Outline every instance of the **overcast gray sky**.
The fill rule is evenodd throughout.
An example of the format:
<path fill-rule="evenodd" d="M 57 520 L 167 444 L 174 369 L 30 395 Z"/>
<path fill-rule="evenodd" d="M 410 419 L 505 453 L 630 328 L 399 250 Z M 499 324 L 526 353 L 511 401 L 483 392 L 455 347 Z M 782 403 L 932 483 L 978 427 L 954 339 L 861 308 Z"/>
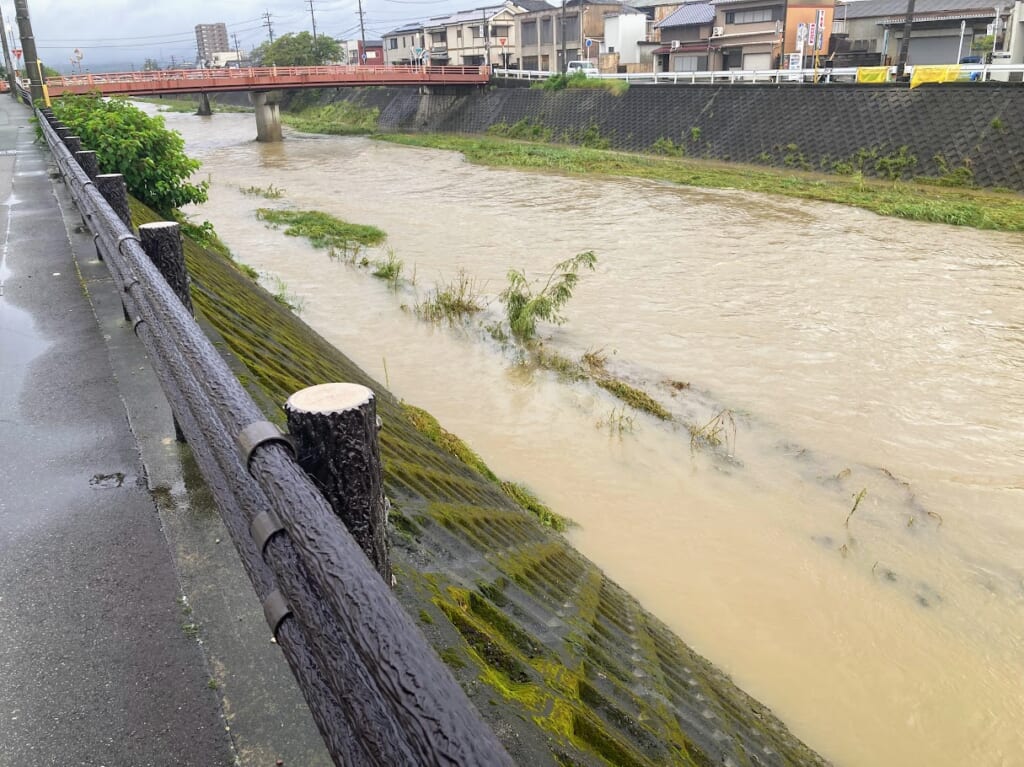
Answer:
<path fill-rule="evenodd" d="M 146 58 L 154 58 L 165 67 L 174 61 L 195 61 L 196 53 L 195 24 L 225 22 L 230 36 L 235 32 L 243 52 L 268 39 L 262 15 L 269 11 L 275 37 L 288 32 L 312 31 L 309 0 L 178 0 L 150 5 L 143 0 L 28 0 L 29 13 L 41 60 L 56 69 L 67 73 L 75 49 L 82 51 L 81 67 L 93 71 L 139 67 Z M 367 39 L 379 39 L 383 33 L 402 24 L 457 10 L 486 6 L 491 0 L 363 0 Z M 342 40 L 359 38 L 358 0 L 313 0 L 317 31 Z M 17 42 L 18 31 L 12 0 L 0 0 L 4 21 Z"/>

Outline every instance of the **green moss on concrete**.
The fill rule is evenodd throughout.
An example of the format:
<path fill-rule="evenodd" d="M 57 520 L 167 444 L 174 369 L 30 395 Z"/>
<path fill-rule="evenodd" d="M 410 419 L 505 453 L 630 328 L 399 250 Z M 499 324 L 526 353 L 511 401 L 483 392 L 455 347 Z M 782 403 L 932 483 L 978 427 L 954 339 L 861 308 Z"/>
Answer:
<path fill-rule="evenodd" d="M 739 765 L 765 743 L 791 763 L 817 765 L 821 762 L 764 710 L 682 643 L 561 538 L 537 523 L 537 511 L 523 513 L 523 498 L 513 498 L 487 467 L 422 411 L 411 411 L 293 315 L 283 310 L 228 260 L 186 242 L 186 258 L 193 280 L 193 299 L 216 345 L 229 360 L 245 362 L 239 374 L 270 418 L 283 422 L 281 403 L 298 388 L 331 381 L 353 381 L 373 388 L 384 427 L 380 436 L 386 491 L 395 504 L 391 518 L 403 541 L 392 550 L 400 600 L 428 631 L 434 645 L 501 733 L 510 721 L 525 728 L 510 745 L 535 749 L 525 762 L 558 761 L 565 764 L 694 765 L 723 762 L 719 754 L 699 750 L 678 727 L 678 706 L 694 705 L 689 679 L 698 679 L 702 700 L 718 717 L 713 726 L 723 728 L 721 751 Z M 136 206 L 136 223 L 158 217 Z"/>

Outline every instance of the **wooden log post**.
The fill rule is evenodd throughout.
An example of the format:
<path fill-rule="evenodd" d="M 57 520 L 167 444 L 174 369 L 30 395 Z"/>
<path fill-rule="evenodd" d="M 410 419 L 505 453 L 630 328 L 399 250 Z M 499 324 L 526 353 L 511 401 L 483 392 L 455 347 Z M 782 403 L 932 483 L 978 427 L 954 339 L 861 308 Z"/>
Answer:
<path fill-rule="evenodd" d="M 132 222 L 126 186 L 122 174 L 99 174 L 94 180 L 97 189 L 128 229 L 132 231 Z"/>
<path fill-rule="evenodd" d="M 66 142 L 66 138 L 73 135 L 73 131 L 69 128 L 65 127 L 62 124 L 60 127 L 56 127 L 55 130 L 56 133 L 62 142 Z"/>
<path fill-rule="evenodd" d="M 96 178 L 99 174 L 99 166 L 95 151 L 89 150 L 82 150 L 74 153 L 74 157 L 88 177 L 95 183 Z"/>
<path fill-rule="evenodd" d="M 154 222 L 138 226 L 139 239 L 143 249 L 181 302 L 191 315 L 195 314 L 189 290 L 189 279 L 185 262 L 179 224 L 175 222 Z M 183 443 L 187 440 L 175 417 L 174 421 L 175 435 L 178 442 Z"/>
<path fill-rule="evenodd" d="M 69 152 L 73 155 L 81 150 L 82 148 L 81 138 L 76 135 L 69 135 L 64 137 L 63 136 L 63 141 Z"/>
<path fill-rule="evenodd" d="M 393 585 L 387 538 L 387 516 L 378 439 L 378 425 L 374 393 L 365 386 L 347 383 L 330 383 L 310 387 L 295 393 L 287 400 L 285 407 L 290 434 L 294 440 L 299 464 L 313 480 L 386 583 Z"/>

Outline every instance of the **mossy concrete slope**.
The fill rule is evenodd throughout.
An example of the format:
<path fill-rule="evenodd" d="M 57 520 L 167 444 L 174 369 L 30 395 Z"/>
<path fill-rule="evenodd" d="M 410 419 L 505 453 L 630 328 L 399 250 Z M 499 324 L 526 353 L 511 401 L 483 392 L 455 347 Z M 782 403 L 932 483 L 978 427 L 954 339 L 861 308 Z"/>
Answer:
<path fill-rule="evenodd" d="M 216 345 L 231 358 L 244 383 L 273 420 L 283 424 L 281 405 L 292 392 L 309 385 L 337 381 L 359 382 L 374 389 L 384 426 L 380 437 L 387 493 L 393 504 L 391 516 L 396 593 L 518 763 L 538 767 L 765 765 L 822 765 L 824 761 L 790 733 L 768 709 L 739 690 L 729 678 L 697 654 L 540 519 L 553 520 L 540 507 L 512 488 L 503 485 L 471 451 L 424 413 L 404 405 L 220 255 L 185 242 L 194 302 Z M 156 219 L 155 213 L 133 205 L 136 224 Z"/>

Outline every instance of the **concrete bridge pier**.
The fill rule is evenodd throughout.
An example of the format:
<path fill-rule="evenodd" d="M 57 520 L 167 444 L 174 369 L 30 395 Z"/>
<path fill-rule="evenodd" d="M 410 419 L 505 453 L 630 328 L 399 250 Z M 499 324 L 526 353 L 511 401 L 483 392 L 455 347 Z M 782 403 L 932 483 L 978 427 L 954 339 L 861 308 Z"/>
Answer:
<path fill-rule="evenodd" d="M 264 142 L 281 142 L 282 134 L 279 105 L 282 98 L 282 90 L 274 91 L 255 91 L 251 93 L 251 98 L 254 108 L 257 126 L 257 141 Z"/>
<path fill-rule="evenodd" d="M 199 116 L 212 116 L 212 110 L 208 93 L 204 92 L 198 93 L 198 108 L 196 114 Z"/>

